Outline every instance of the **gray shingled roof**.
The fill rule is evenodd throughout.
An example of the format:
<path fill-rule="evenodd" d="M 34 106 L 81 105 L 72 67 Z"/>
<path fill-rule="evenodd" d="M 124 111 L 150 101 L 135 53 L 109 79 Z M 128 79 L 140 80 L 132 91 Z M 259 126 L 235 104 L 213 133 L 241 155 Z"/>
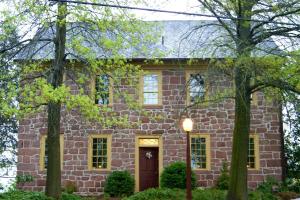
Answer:
<path fill-rule="evenodd" d="M 119 53 L 127 58 L 150 58 L 158 49 L 164 52 L 163 58 L 215 58 L 234 57 L 235 54 L 233 46 L 233 42 L 222 27 L 217 25 L 206 26 L 210 24 L 217 24 L 217 21 L 182 20 L 184 21 L 162 21 L 150 22 L 153 26 L 153 31 L 159 33 L 159 38 L 157 43 L 146 44 L 148 51 L 147 53 L 143 53 L 139 47 L 132 47 L 120 50 Z M 92 48 L 96 53 L 99 58 L 108 58 L 111 56 L 111 52 L 103 49 L 94 42 L 90 41 L 98 37 L 100 37 L 105 33 L 95 32 L 90 34 L 79 31 L 86 26 L 82 23 L 73 23 L 69 25 L 72 27 L 80 25 L 79 27 L 68 33 L 67 38 L 83 36 L 86 39 L 83 43 L 84 45 Z M 47 44 L 44 42 L 37 42 L 31 44 L 28 48 L 24 49 L 19 56 L 19 59 L 52 59 L 54 46 L 53 43 Z M 278 47 L 272 39 L 270 39 L 258 45 L 254 53 L 253 51 L 253 56 L 262 56 L 268 54 L 278 54 L 281 52 Z M 53 38 L 55 33 L 54 27 L 46 28 L 36 34 L 35 38 Z M 113 39 L 115 35 L 120 34 L 126 36 L 122 31 L 114 30 L 111 32 L 106 32 L 105 35 Z M 72 48 L 67 50 L 72 53 Z M 69 56 L 67 58 L 73 58 L 75 57 Z M 141 38 L 141 44 L 144 42 Z"/>

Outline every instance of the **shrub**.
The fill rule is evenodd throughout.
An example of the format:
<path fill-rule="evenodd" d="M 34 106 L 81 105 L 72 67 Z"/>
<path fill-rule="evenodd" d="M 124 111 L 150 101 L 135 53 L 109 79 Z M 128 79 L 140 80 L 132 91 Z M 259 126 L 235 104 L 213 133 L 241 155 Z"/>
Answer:
<path fill-rule="evenodd" d="M 124 199 L 122 200 L 181 200 L 185 199 L 185 192 L 182 190 L 176 189 L 162 188 L 156 189 L 152 188 L 135 194 L 134 195 Z"/>
<path fill-rule="evenodd" d="M 258 185 L 257 190 L 258 191 L 263 192 L 261 193 L 268 194 L 266 193 L 272 194 L 276 188 L 278 190 L 280 189 L 280 185 L 278 181 L 275 178 L 271 177 L 267 177 L 266 181 L 265 181 Z"/>
<path fill-rule="evenodd" d="M 114 171 L 107 177 L 104 189 L 104 192 L 108 194 L 113 197 L 118 197 L 129 196 L 133 194 L 134 190 L 134 179 L 128 171 Z"/>
<path fill-rule="evenodd" d="M 223 190 L 212 189 L 200 190 L 198 189 L 193 191 L 193 199 L 196 200 L 225 200 L 226 198 L 226 194 L 227 192 Z"/>
<path fill-rule="evenodd" d="M 285 189 L 285 191 L 291 191 L 296 193 L 300 193 L 300 179 L 286 179 L 283 184 L 283 185 Z"/>
<path fill-rule="evenodd" d="M 44 193 L 40 192 L 33 192 L 17 190 L 11 190 L 11 191 L 3 193 L 0 194 L 0 199 L 3 200 L 37 200 L 54 200 L 51 198 L 47 197 Z"/>
<path fill-rule="evenodd" d="M 270 193 L 264 193 L 260 191 L 253 191 L 249 193 L 248 198 L 250 200 L 280 200 L 277 197 Z"/>
<path fill-rule="evenodd" d="M 216 187 L 218 189 L 223 190 L 227 190 L 229 186 L 229 177 L 230 179 L 229 175 L 228 166 L 227 162 L 223 162 L 221 170 L 221 173 L 217 180 Z"/>
<path fill-rule="evenodd" d="M 276 195 L 278 196 L 282 199 L 280 200 L 288 200 L 295 199 L 300 196 L 296 193 L 294 192 L 280 192 Z"/>
<path fill-rule="evenodd" d="M 82 198 L 81 197 L 74 194 L 66 193 L 62 193 L 61 200 L 82 200 Z"/>
<path fill-rule="evenodd" d="M 3 200 L 54 200 L 53 198 L 47 197 L 44 193 L 40 192 L 33 192 L 18 190 L 12 190 L 4 193 L 0 193 L 0 199 Z M 81 198 L 81 197 L 74 194 L 62 193 L 61 200 L 94 200 L 94 198 Z"/>
<path fill-rule="evenodd" d="M 68 180 L 65 184 L 64 189 L 63 187 L 63 191 L 69 194 L 71 194 L 77 191 L 77 188 L 75 182 L 69 181 Z"/>
<path fill-rule="evenodd" d="M 28 174 L 24 175 L 17 175 L 16 178 L 16 182 L 17 184 L 24 183 L 33 182 L 34 181 L 34 177 L 32 175 Z"/>
<path fill-rule="evenodd" d="M 161 187 L 166 188 L 176 188 L 185 189 L 186 187 L 186 164 L 183 162 L 175 162 L 171 164 L 164 169 L 161 175 Z M 195 188 L 196 186 L 196 176 L 194 172 L 192 170 L 192 175 L 191 180 L 192 184 L 192 188 Z"/>
<path fill-rule="evenodd" d="M 137 193 L 130 197 L 123 199 L 124 200 L 185 200 L 185 198 L 186 190 L 178 189 L 161 188 L 159 189 L 149 189 L 142 192 Z M 226 192 L 227 191 L 211 189 L 203 190 L 197 189 L 199 190 L 193 190 L 193 200 L 200 200 L 198 199 L 205 200 L 225 200 Z"/>

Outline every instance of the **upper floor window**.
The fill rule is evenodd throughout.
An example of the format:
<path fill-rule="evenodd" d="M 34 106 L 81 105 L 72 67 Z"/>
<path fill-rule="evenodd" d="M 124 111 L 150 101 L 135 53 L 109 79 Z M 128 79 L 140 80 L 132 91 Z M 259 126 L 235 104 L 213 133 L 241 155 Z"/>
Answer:
<path fill-rule="evenodd" d="M 191 139 L 191 164 L 192 168 L 197 169 L 204 169 L 209 170 L 210 168 L 210 136 L 208 135 L 192 135 L 190 141 Z"/>
<path fill-rule="evenodd" d="M 88 166 L 90 170 L 92 169 L 105 170 L 109 170 L 110 168 L 111 156 L 110 158 L 111 152 L 111 135 L 100 135 L 94 134 L 96 135 L 90 135 L 89 140 L 89 145 L 88 152 L 89 150 L 88 160 Z"/>
<path fill-rule="evenodd" d="M 186 75 L 187 85 L 187 100 L 188 104 L 191 104 L 196 103 L 202 100 L 204 100 L 206 91 L 206 86 L 204 77 L 203 73 L 200 72 L 188 71 Z"/>
<path fill-rule="evenodd" d="M 258 96 L 257 92 L 253 92 L 255 93 L 251 93 L 250 99 L 251 97 L 251 103 L 252 105 L 256 105 L 257 107 L 258 103 Z"/>
<path fill-rule="evenodd" d="M 141 82 L 141 95 L 142 101 L 144 105 L 161 105 L 162 103 L 162 75 L 160 71 L 150 71 L 143 75 Z"/>
<path fill-rule="evenodd" d="M 258 135 L 250 135 L 249 140 L 248 152 L 248 156 L 247 165 L 249 169 L 259 169 L 259 142 Z"/>
<path fill-rule="evenodd" d="M 105 74 L 106 75 L 97 75 L 95 81 L 95 103 L 99 105 L 111 105 L 112 103 L 112 93 L 111 80 L 109 76 Z"/>
<path fill-rule="evenodd" d="M 40 164 L 40 169 L 41 171 L 47 169 L 48 161 L 48 148 L 47 139 L 47 135 L 42 135 L 40 141 L 40 161 L 39 166 Z M 63 154 L 64 148 L 64 135 L 62 134 L 60 134 L 60 151 L 61 159 L 60 157 L 61 165 L 61 169 L 63 165 L 63 158 L 64 152 Z"/>

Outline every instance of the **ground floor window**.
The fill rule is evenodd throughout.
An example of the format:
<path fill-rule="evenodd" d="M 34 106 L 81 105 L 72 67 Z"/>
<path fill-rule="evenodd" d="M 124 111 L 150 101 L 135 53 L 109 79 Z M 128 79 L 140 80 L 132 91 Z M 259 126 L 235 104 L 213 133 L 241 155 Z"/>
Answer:
<path fill-rule="evenodd" d="M 89 145 L 88 150 L 88 166 L 91 171 L 93 169 L 98 170 L 110 170 L 111 156 L 111 135 L 95 134 L 89 136 L 89 140 L 88 145 Z"/>
<path fill-rule="evenodd" d="M 193 169 L 200 169 L 209 170 L 210 168 L 210 135 L 206 134 L 193 134 L 190 139 L 191 149 L 191 165 Z"/>
<path fill-rule="evenodd" d="M 48 159 L 48 150 L 47 139 L 47 135 L 42 135 L 40 141 L 40 161 L 39 166 L 40 164 L 40 170 L 42 171 L 46 169 L 47 169 Z M 60 157 L 61 165 L 61 169 L 63 166 L 63 158 L 64 152 L 63 154 L 64 146 L 64 135 L 62 134 L 60 134 L 60 149 L 61 159 Z"/>
<path fill-rule="evenodd" d="M 249 169 L 259 169 L 259 139 L 258 135 L 250 135 L 249 138 L 248 155 L 247 165 Z"/>

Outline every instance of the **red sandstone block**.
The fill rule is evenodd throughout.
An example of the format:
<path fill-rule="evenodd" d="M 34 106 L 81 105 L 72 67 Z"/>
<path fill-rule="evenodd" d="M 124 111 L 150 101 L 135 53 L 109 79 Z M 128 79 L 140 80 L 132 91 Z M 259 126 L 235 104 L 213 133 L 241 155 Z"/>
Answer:
<path fill-rule="evenodd" d="M 83 187 L 83 181 L 77 181 L 76 184 L 77 182 L 77 187 L 80 187 L 78 188 Z"/>
<path fill-rule="evenodd" d="M 280 167 L 281 165 L 281 161 L 279 160 L 272 159 L 274 160 L 267 160 L 267 166 L 270 167 Z"/>
<path fill-rule="evenodd" d="M 274 146 L 276 145 L 271 145 L 273 146 L 265 146 L 264 149 L 266 151 L 280 151 L 281 149 L 282 148 L 278 145 Z"/>
<path fill-rule="evenodd" d="M 82 176 L 83 175 L 83 171 L 73 171 L 72 174 L 76 176 Z"/>
<path fill-rule="evenodd" d="M 87 188 L 95 187 L 95 182 L 93 181 L 87 181 L 85 182 L 84 183 L 84 187 Z"/>
<path fill-rule="evenodd" d="M 30 156 L 25 156 L 21 157 L 23 158 L 22 162 L 27 164 L 30 163 Z"/>
<path fill-rule="evenodd" d="M 129 154 L 127 153 L 121 153 L 120 155 L 121 159 L 128 159 L 129 158 Z"/>
<path fill-rule="evenodd" d="M 46 180 L 44 179 L 37 179 L 37 186 L 45 186 L 46 184 Z"/>
<path fill-rule="evenodd" d="M 129 153 L 135 152 L 134 151 L 134 149 L 123 148 L 125 149 L 125 153 L 129 155 Z"/>
<path fill-rule="evenodd" d="M 100 182 L 97 181 L 96 183 L 95 181 L 95 185 L 97 192 L 99 192 L 103 189 L 100 188 L 101 186 Z"/>
<path fill-rule="evenodd" d="M 225 159 L 226 157 L 226 152 L 222 151 L 216 151 L 216 157 L 218 158 Z"/>
<path fill-rule="evenodd" d="M 34 171 L 35 169 L 35 164 L 31 164 L 19 163 L 18 166 L 18 170 L 23 171 Z"/>
<path fill-rule="evenodd" d="M 266 133 L 267 131 L 267 129 L 265 128 L 256 128 L 256 132 L 259 133 Z"/>
<path fill-rule="evenodd" d="M 224 118 L 222 119 L 227 118 L 227 113 L 225 112 L 216 112 L 216 117 L 219 118 Z"/>
<path fill-rule="evenodd" d="M 272 159 L 273 158 L 272 154 L 268 153 L 265 153 L 260 155 L 260 159 Z"/>
<path fill-rule="evenodd" d="M 122 166 L 122 162 L 123 161 L 114 159 L 111 161 L 111 165 L 114 167 L 121 167 Z"/>
<path fill-rule="evenodd" d="M 86 155 L 88 150 L 87 148 L 80 148 L 79 150 L 79 154 L 83 154 Z"/>
<path fill-rule="evenodd" d="M 85 181 L 89 180 L 89 177 L 85 176 L 82 176 L 81 179 L 83 181 Z M 84 183 L 86 182 L 82 182 Z"/>
<path fill-rule="evenodd" d="M 172 76 L 170 79 L 170 84 L 179 84 L 180 82 L 180 78 L 175 76 Z"/>
<path fill-rule="evenodd" d="M 265 181 L 264 180 L 264 176 L 262 175 L 252 175 L 249 177 L 250 181 L 259 182 Z"/>
<path fill-rule="evenodd" d="M 257 182 L 251 182 L 253 181 L 249 182 L 248 183 L 248 187 L 252 189 L 256 188 L 257 186 Z"/>
<path fill-rule="evenodd" d="M 68 148 L 67 153 L 72 154 L 78 154 L 78 149 L 69 149 Z"/>
<path fill-rule="evenodd" d="M 225 142 L 217 142 L 217 147 L 225 147 Z"/>

